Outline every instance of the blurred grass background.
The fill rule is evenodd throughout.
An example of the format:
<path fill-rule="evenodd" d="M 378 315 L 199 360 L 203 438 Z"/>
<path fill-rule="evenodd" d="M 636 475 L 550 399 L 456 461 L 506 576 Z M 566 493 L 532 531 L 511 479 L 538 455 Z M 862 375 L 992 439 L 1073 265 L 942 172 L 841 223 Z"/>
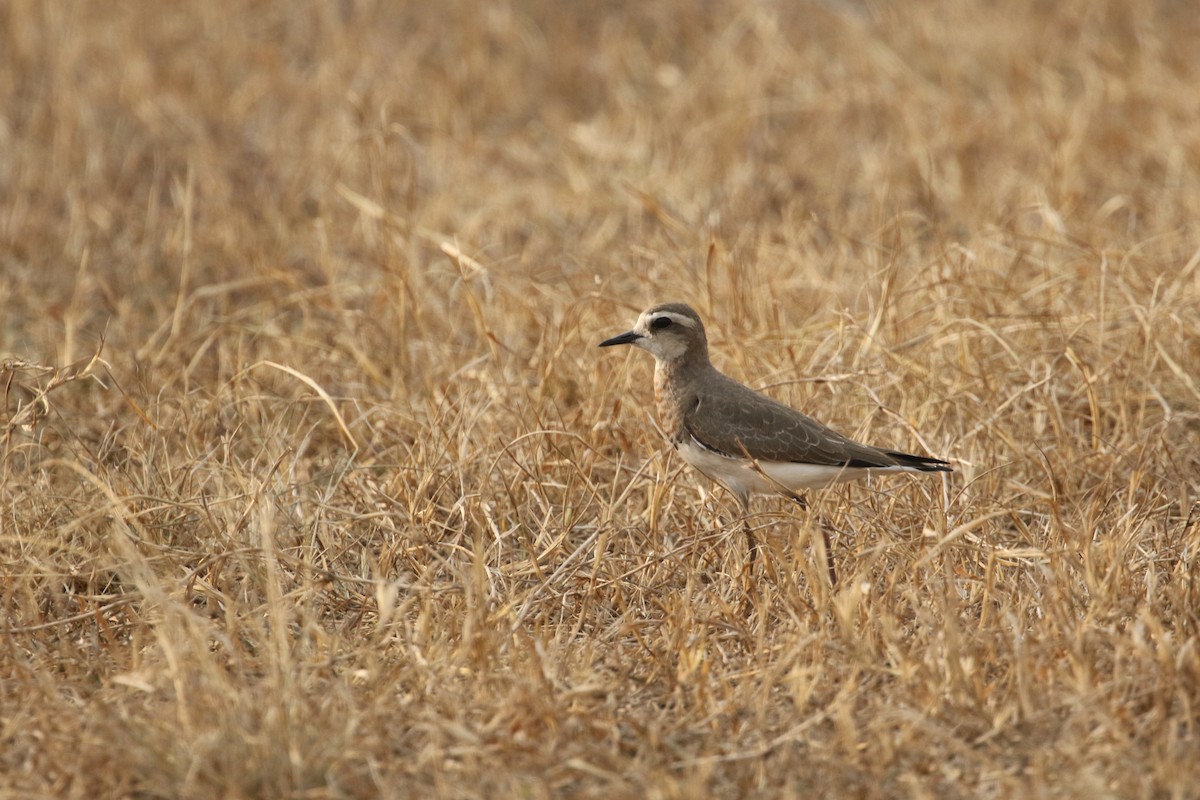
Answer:
<path fill-rule="evenodd" d="M 1184 2 L 652 3 L 120 2 L 10 0 L 0 7 L 0 579 L 0 795 L 116 797 L 1192 797 L 1200 783 L 1200 510 L 1200 274 L 1200 14 Z M 705 315 L 717 366 L 856 437 L 955 460 L 950 480 L 896 480 L 816 494 L 811 518 L 770 499 L 754 506 L 766 556 L 747 582 L 735 504 L 667 452 L 653 426 L 649 359 L 594 349 L 653 301 L 690 301 Z M 842 582 L 830 592 L 808 542 L 819 519 L 833 527 Z"/>

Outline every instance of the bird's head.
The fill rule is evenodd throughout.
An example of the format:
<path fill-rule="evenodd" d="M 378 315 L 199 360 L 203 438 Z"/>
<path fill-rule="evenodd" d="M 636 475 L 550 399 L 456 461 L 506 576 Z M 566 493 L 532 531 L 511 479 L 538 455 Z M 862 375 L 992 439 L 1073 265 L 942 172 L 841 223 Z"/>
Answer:
<path fill-rule="evenodd" d="M 655 306 L 643 312 L 631 330 L 603 341 L 598 346 L 605 347 L 630 343 L 649 352 L 660 362 L 669 363 L 692 357 L 707 357 L 707 342 L 703 324 L 698 314 L 688 305 L 681 303 L 668 303 Z"/>

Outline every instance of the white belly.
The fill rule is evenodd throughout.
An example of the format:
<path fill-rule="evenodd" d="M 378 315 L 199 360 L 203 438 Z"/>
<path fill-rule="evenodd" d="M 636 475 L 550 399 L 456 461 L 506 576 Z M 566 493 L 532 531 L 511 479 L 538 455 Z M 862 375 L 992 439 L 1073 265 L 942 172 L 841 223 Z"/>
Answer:
<path fill-rule="evenodd" d="M 744 497 L 752 493 L 783 493 L 822 488 L 836 482 L 863 479 L 870 473 L 868 469 L 785 462 L 758 461 L 757 468 L 747 460 L 727 457 L 704 447 L 690 438 L 676 447 L 685 462 L 710 478 L 721 483 L 738 495 Z M 888 468 L 892 470 L 908 471 L 903 468 Z"/>

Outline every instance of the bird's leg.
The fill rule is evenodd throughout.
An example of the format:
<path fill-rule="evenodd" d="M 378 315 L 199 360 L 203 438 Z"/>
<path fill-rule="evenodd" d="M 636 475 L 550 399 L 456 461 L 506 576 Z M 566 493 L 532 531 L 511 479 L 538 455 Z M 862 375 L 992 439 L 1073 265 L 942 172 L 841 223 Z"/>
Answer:
<path fill-rule="evenodd" d="M 837 582 L 837 577 L 835 563 L 832 550 L 832 546 L 830 534 L 828 528 L 822 521 L 818 520 L 818 525 L 821 532 L 826 562 L 827 570 L 831 587 L 835 586 Z M 808 505 L 804 497 L 797 495 L 790 496 L 802 509 L 807 509 Z"/>
<path fill-rule="evenodd" d="M 759 543 L 750 522 L 749 497 L 744 495 L 738 497 L 739 501 L 743 530 L 747 541 L 748 553 L 741 572 L 741 578 L 743 602 L 743 611 L 748 617 L 753 611 L 755 606 L 754 599 L 757 594 L 756 589 L 758 585 L 753 576 L 758 555 Z"/>
<path fill-rule="evenodd" d="M 738 497 L 740 503 L 742 522 L 747 541 L 748 549 L 747 568 L 752 567 L 757 558 L 758 550 L 758 542 L 755 536 L 749 521 L 750 508 L 748 495 Z"/>
<path fill-rule="evenodd" d="M 828 573 L 831 588 L 837 585 L 837 576 L 830 535 L 829 531 L 822 523 L 821 529 Z"/>
<path fill-rule="evenodd" d="M 752 566 L 756 559 L 758 547 L 757 541 L 749 522 L 750 508 L 748 494 L 736 493 L 735 496 L 738 502 L 739 515 L 748 545 L 748 556 L 746 567 L 748 569 Z M 731 517 L 730 522 L 736 521 Z"/>

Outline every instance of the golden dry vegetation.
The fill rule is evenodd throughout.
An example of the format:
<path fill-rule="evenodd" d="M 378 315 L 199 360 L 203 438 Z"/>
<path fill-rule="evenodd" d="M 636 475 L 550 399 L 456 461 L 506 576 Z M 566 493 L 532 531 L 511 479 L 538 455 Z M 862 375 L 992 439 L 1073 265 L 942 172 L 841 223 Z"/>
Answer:
<path fill-rule="evenodd" d="M 1200 780 L 1200 17 L 1189 2 L 602 2 L 204 2 L 9 0 L 0 9 L 0 797 L 974 797 L 1197 797 Z M 766 550 L 749 569 L 734 502 L 686 469 L 655 432 L 648 356 L 595 348 L 654 300 L 689 300 L 706 316 L 717 364 L 860 439 L 954 459 L 954 475 L 895 478 L 813 494 L 809 512 L 761 499 L 749 517 Z M 841 580 L 831 591 L 811 539 L 821 523 L 832 531 Z"/>

